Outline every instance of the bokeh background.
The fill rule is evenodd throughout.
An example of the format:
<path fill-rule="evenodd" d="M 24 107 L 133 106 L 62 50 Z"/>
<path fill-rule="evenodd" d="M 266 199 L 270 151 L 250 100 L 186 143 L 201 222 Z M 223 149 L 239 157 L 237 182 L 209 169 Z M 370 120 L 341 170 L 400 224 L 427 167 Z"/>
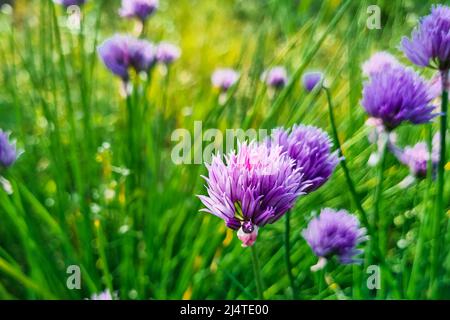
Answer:
<path fill-rule="evenodd" d="M 110 74 L 97 57 L 96 46 L 114 33 L 134 33 L 135 23 L 118 17 L 119 0 L 90 0 L 83 8 L 83 32 L 66 27 L 68 16 L 64 9 L 48 0 L 16 0 L 2 6 L 0 17 L 0 128 L 10 131 L 24 152 L 13 167 L 0 173 L 11 182 L 14 193 L 9 195 L 0 189 L 0 299 L 82 299 L 107 289 L 118 292 L 120 299 L 252 299 L 256 297 L 250 254 L 219 218 L 198 211 L 202 206 L 196 195 L 204 193 L 204 165 L 175 165 L 171 160 L 171 133 L 177 128 L 185 128 L 192 132 L 194 121 L 205 119 L 218 108 L 217 93 L 210 85 L 210 75 L 217 67 L 231 67 L 241 71 L 242 77 L 225 113 L 203 128 L 241 128 L 244 122 L 232 115 L 252 115 L 251 128 L 268 128 L 302 123 L 316 125 L 330 132 L 325 95 L 306 93 L 298 80 L 305 70 L 318 69 L 324 72 L 333 96 L 339 133 L 347 160 L 365 208 L 371 209 L 378 173 L 366 165 L 373 148 L 367 140 L 364 123 L 367 118 L 360 104 L 362 84 L 361 64 L 376 51 L 387 50 L 408 65 L 398 47 L 401 37 L 409 34 L 420 16 L 427 14 L 434 1 L 388 0 L 365 1 L 263 0 L 161 0 L 159 10 L 148 22 L 145 37 L 154 42 L 169 40 L 182 48 L 182 57 L 170 68 L 170 78 L 160 66 L 154 70 L 150 87 L 146 94 L 150 110 L 141 120 L 144 143 L 139 155 L 144 161 L 140 187 L 129 193 L 121 154 L 129 147 L 124 139 L 126 113 L 123 98 L 119 95 L 120 81 Z M 313 213 L 324 207 L 344 208 L 355 213 L 341 168 L 322 189 L 298 201 L 292 215 L 292 263 L 301 299 L 428 298 L 430 246 L 426 227 L 421 228 L 430 213 L 426 196 L 434 191 L 426 180 L 404 190 L 397 185 L 409 172 L 390 155 L 387 160 L 382 210 L 390 223 L 386 232 L 389 249 L 385 258 L 397 280 L 374 295 L 367 288 L 365 266 L 333 266 L 326 274 L 312 273 L 309 268 L 318 260 L 299 234 Z M 283 234 L 284 224 L 280 222 L 260 230 L 258 246 L 267 299 L 291 299 L 292 294 L 284 263 Z M 285 97 L 280 100 L 268 93 L 259 77 L 265 68 L 283 64 L 288 70 L 294 85 L 281 93 Z M 447 231 L 439 240 L 443 243 L 439 271 L 439 298 L 450 298 L 450 260 Z M 432 125 L 402 126 L 398 132 L 400 145 L 415 144 L 438 126 Z M 82 272 L 82 290 L 69 290 L 66 286 L 68 265 L 80 265 Z M 383 28 L 370 30 L 366 26 L 368 5 L 381 7 Z M 447 182 L 445 205 L 448 209 L 449 186 Z M 433 72 L 420 70 L 430 79 Z"/>

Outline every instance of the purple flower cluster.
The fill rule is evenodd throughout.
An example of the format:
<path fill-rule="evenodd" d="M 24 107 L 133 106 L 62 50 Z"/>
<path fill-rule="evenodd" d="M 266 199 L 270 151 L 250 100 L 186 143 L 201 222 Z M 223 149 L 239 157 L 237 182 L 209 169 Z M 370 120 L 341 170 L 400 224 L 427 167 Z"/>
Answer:
<path fill-rule="evenodd" d="M 125 82 L 129 80 L 129 69 L 133 68 L 137 73 L 142 72 L 148 72 L 156 61 L 156 50 L 153 44 L 147 41 L 134 38 L 130 36 L 119 35 L 115 35 L 104 42 L 98 49 L 99 54 L 106 67 L 114 74 L 120 77 Z"/>
<path fill-rule="evenodd" d="M 223 68 L 225 69 L 218 69 L 212 74 L 211 81 L 214 87 L 219 88 L 222 92 L 226 92 L 227 91 L 238 81 L 240 76 L 238 72 L 232 69 L 228 68 Z"/>
<path fill-rule="evenodd" d="M 281 66 L 277 66 L 270 69 L 264 72 L 261 78 L 267 85 L 273 88 L 278 89 L 282 88 L 286 85 L 288 81 L 288 77 L 287 72 L 285 68 Z"/>
<path fill-rule="evenodd" d="M 5 168 L 10 166 L 16 161 L 17 157 L 17 152 L 16 143 L 10 140 L 9 135 L 11 134 L 2 131 L 1 129 L 0 131 L 0 168 L 3 167 Z"/>
<path fill-rule="evenodd" d="M 66 7 L 69 7 L 75 5 L 80 6 L 84 4 L 85 4 L 86 0 L 54 0 L 55 3 L 60 4 Z"/>
<path fill-rule="evenodd" d="M 402 38 L 401 46 L 402 50 L 412 63 L 422 67 L 431 67 L 443 70 L 450 70 L 450 7 L 442 5 L 437 5 L 432 7 L 431 14 L 422 18 L 418 27 L 413 31 L 410 39 L 406 37 Z"/>
<path fill-rule="evenodd" d="M 155 12 L 158 8 L 159 4 L 159 0 L 122 0 L 122 6 L 119 11 L 120 16 L 127 18 L 136 18 L 142 21 L 144 21 Z"/>
<path fill-rule="evenodd" d="M 327 259 L 334 255 L 336 255 L 341 263 L 346 264 L 354 263 L 360 261 L 354 257 L 363 251 L 357 249 L 358 244 L 368 239 L 366 235 L 366 229 L 361 227 L 359 221 L 356 216 L 350 214 L 345 210 L 336 210 L 328 208 L 323 208 L 318 216 L 313 218 L 309 223 L 306 229 L 301 233 L 316 256 Z"/>
<path fill-rule="evenodd" d="M 204 177 L 207 183 L 208 196 L 199 196 L 206 208 L 202 210 L 223 219 L 228 227 L 235 230 L 240 230 L 238 234 L 244 246 L 251 246 L 256 239 L 258 228 L 276 221 L 282 217 L 294 204 L 298 197 L 310 186 L 303 178 L 299 169 L 295 167 L 295 162 L 286 154 L 282 153 L 282 149 L 279 145 L 270 147 L 263 143 L 250 142 L 240 144 L 236 153 L 232 152 L 225 156 L 223 160 L 219 154 L 213 157 L 211 164 L 207 165 L 208 177 Z"/>
<path fill-rule="evenodd" d="M 407 121 L 415 124 L 428 123 L 435 115 L 433 112 L 434 108 L 430 103 L 429 87 L 423 78 L 411 69 L 400 66 L 388 68 L 382 72 L 373 74 L 368 81 L 364 83 L 363 98 L 361 102 L 367 113 L 372 117 L 381 119 L 386 129 L 390 131 L 398 126 L 402 123 Z"/>
<path fill-rule="evenodd" d="M 396 146 L 393 130 L 404 122 L 419 124 L 430 122 L 437 115 L 434 111 L 435 107 L 431 105 L 431 101 L 441 95 L 445 86 L 450 86 L 446 81 L 447 73 L 450 68 L 450 7 L 442 5 L 432 6 L 431 14 L 422 18 L 419 24 L 412 33 L 411 38 L 403 37 L 400 47 L 412 63 L 422 67 L 429 67 L 440 71 L 432 80 L 427 82 L 410 68 L 406 68 L 395 58 L 387 52 L 380 52 L 373 55 L 363 66 L 363 74 L 370 79 L 364 83 L 362 104 L 366 111 L 371 117 L 367 123 L 372 125 L 370 140 L 378 145 L 379 150 L 386 142 L 389 149 L 398 159 L 402 163 L 408 166 L 411 174 L 399 185 L 404 187 L 413 182 L 417 178 L 424 178 L 427 173 L 428 162 L 432 159 L 433 169 L 438 166 L 439 153 L 438 138 L 434 139 L 431 155 L 426 144 L 422 142 L 402 149 Z M 370 157 L 369 163 L 376 163 L 380 157 L 380 151 Z M 445 120 L 440 124 L 445 127 Z"/>
<path fill-rule="evenodd" d="M 127 35 L 117 34 L 105 40 L 97 49 L 100 58 L 109 71 L 122 79 L 122 85 L 120 92 L 123 97 L 129 96 L 133 90 L 133 86 L 130 79 L 133 74 L 129 72 L 133 70 L 135 74 L 145 73 L 149 74 L 156 63 L 160 63 L 167 66 L 179 58 L 181 54 L 181 50 L 176 46 L 167 42 L 162 42 L 156 46 L 151 42 L 143 39 L 145 22 L 146 19 L 157 10 L 159 4 L 158 0 L 122 0 L 122 6 L 118 12 L 122 17 L 129 18 L 135 17 L 139 19 L 139 38 Z"/>
<path fill-rule="evenodd" d="M 269 145 L 281 145 L 283 152 L 287 153 L 296 163 L 296 167 L 300 169 L 304 179 L 311 184 L 304 190 L 309 193 L 316 190 L 326 182 L 330 177 L 339 161 L 337 154 L 331 152 L 332 144 L 330 138 L 324 131 L 314 126 L 294 125 L 291 131 L 280 128 L 274 130 L 269 141 Z"/>
<path fill-rule="evenodd" d="M 250 246 L 255 242 L 259 227 L 277 221 L 292 207 L 299 196 L 316 190 L 328 180 L 337 164 L 338 160 L 335 154 L 331 153 L 331 145 L 328 135 L 321 130 L 311 126 L 294 126 L 292 130 L 276 129 L 268 139 L 262 143 L 253 142 L 240 144 L 237 153 L 232 152 L 226 156 L 224 160 L 218 155 L 214 157 L 211 164 L 207 165 L 208 177 L 206 176 L 208 196 L 199 196 L 206 208 L 202 210 L 222 218 L 228 227 L 238 231 L 238 236 L 245 246 Z"/>

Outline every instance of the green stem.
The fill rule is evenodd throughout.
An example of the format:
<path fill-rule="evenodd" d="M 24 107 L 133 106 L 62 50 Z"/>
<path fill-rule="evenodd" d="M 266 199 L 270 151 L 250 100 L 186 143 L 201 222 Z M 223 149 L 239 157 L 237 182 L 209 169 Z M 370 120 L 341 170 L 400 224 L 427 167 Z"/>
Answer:
<path fill-rule="evenodd" d="M 349 172 L 345 157 L 343 155 L 342 148 L 339 140 L 337 128 L 333 111 L 333 106 L 329 89 L 324 87 L 328 102 L 328 107 L 330 124 L 332 128 L 332 133 L 334 142 L 336 146 L 340 160 L 340 164 L 343 170 L 350 193 L 352 197 L 353 201 L 361 215 L 364 225 L 372 232 L 371 227 L 369 222 L 367 213 L 362 206 L 360 198 L 357 192 L 352 179 Z"/>
<path fill-rule="evenodd" d="M 326 273 L 326 264 L 322 269 L 317 272 L 318 274 L 319 279 L 318 290 L 318 294 L 321 295 L 326 287 L 326 283 L 325 279 Z"/>
<path fill-rule="evenodd" d="M 85 137 L 87 149 L 88 153 L 92 151 L 95 144 L 94 133 L 92 125 L 92 121 L 91 108 L 88 93 L 88 81 L 86 77 L 86 58 L 87 56 L 85 50 L 85 23 L 83 14 L 82 12 L 80 20 L 80 28 L 78 38 L 79 55 L 81 67 L 81 71 L 79 75 L 80 95 L 83 109 Z"/>
<path fill-rule="evenodd" d="M 377 226 L 378 221 L 380 221 L 378 230 L 381 234 L 383 233 L 381 229 L 383 227 L 384 215 L 380 218 L 380 211 L 382 196 L 383 187 L 384 173 L 386 158 L 387 142 L 385 141 L 380 151 L 381 152 L 380 156 L 380 160 L 378 174 L 378 183 L 375 191 L 374 200 L 374 204 L 373 227 Z M 380 243 L 381 248 L 384 246 Z M 383 252 L 385 250 L 380 250 Z"/>
<path fill-rule="evenodd" d="M 256 285 L 258 299 L 262 300 L 264 299 L 263 290 L 263 284 L 261 275 L 260 271 L 261 271 L 258 257 L 255 244 L 254 245 L 249 248 L 251 248 L 254 277 Z"/>
<path fill-rule="evenodd" d="M 129 183 L 129 191 L 131 195 L 134 187 L 134 179 L 136 174 L 134 165 L 135 153 L 134 125 L 134 116 L 133 95 L 137 87 L 134 87 L 132 95 L 127 93 L 126 100 L 127 115 L 128 119 L 127 123 L 128 135 L 128 147 L 125 151 L 125 160 L 127 164 L 127 168 L 130 170 Z M 128 85 L 124 83 L 125 87 Z"/>
<path fill-rule="evenodd" d="M 290 235 L 290 216 L 291 212 L 289 210 L 286 214 L 285 223 L 285 260 L 287 271 L 287 272 L 292 290 L 292 294 L 294 299 L 298 297 L 297 290 L 297 289 L 292 271 L 292 266 L 290 256 L 291 256 Z"/>
<path fill-rule="evenodd" d="M 442 85 L 443 90 L 442 93 L 442 102 L 440 122 L 440 147 L 439 160 L 437 174 L 437 190 L 436 209 L 433 227 L 432 250 L 431 263 L 432 267 L 430 281 L 431 298 L 436 298 L 438 287 L 436 281 L 439 265 L 439 238 L 440 228 L 444 211 L 444 169 L 446 158 L 446 144 L 447 122 L 448 100 L 449 71 L 449 70 L 441 71 Z"/>
<path fill-rule="evenodd" d="M 379 167 L 378 176 L 378 183 L 375 191 L 374 200 L 374 210 L 372 226 L 378 231 L 377 233 L 378 237 L 378 241 L 374 241 L 373 246 L 378 246 L 378 250 L 383 257 L 385 257 L 387 252 L 387 233 L 385 229 L 387 228 L 387 220 L 386 213 L 383 213 L 380 217 L 380 210 L 382 197 L 384 176 L 384 171 L 386 162 L 387 140 L 383 142 L 381 150 Z M 381 290 L 378 291 L 378 295 L 382 298 L 385 294 L 386 290 L 386 283 L 384 280 L 381 286 Z"/>
<path fill-rule="evenodd" d="M 397 280 L 390 274 L 388 266 L 378 244 L 378 236 L 376 228 L 369 222 L 367 213 L 362 206 L 361 201 L 350 175 L 346 160 L 343 156 L 342 148 L 339 140 L 337 128 L 333 111 L 333 106 L 330 92 L 328 88 L 323 87 L 327 97 L 330 124 L 332 128 L 333 139 L 337 149 L 340 160 L 340 164 L 344 172 L 347 184 L 354 203 L 359 211 L 362 221 L 368 232 L 374 244 L 373 247 L 374 250 L 370 250 L 371 257 L 376 257 L 383 269 L 387 281 L 392 284 Z M 398 295 L 398 292 L 394 293 Z"/>
<path fill-rule="evenodd" d="M 322 33 L 319 39 L 311 46 L 310 50 L 306 53 L 302 59 L 302 63 L 293 74 L 288 84 L 281 94 L 277 98 L 272 107 L 269 113 L 263 122 L 263 127 L 272 127 L 274 121 L 274 117 L 280 115 L 280 110 L 282 106 L 287 99 L 292 93 L 295 89 L 295 86 L 298 80 L 301 76 L 304 71 L 309 65 L 316 55 L 319 50 L 326 39 L 332 32 L 335 28 L 350 6 L 353 1 L 347 0 L 339 7 L 333 16 L 333 18 L 328 25 L 326 30 Z"/>
<path fill-rule="evenodd" d="M 430 217 L 428 210 L 430 206 L 431 190 L 433 183 L 433 162 L 431 157 L 430 157 L 427 164 L 427 181 L 426 190 L 422 206 L 423 208 L 421 214 L 419 228 L 419 234 L 417 244 L 414 250 L 414 257 L 411 274 L 407 289 L 407 299 L 416 299 L 420 293 L 417 289 L 417 284 L 418 280 L 423 281 L 423 277 L 420 277 L 421 269 L 423 266 L 423 257 L 425 246 L 425 242 L 427 238 L 427 233 L 429 229 Z M 432 150 L 432 127 L 430 123 L 427 127 L 427 140 L 428 150 Z"/>

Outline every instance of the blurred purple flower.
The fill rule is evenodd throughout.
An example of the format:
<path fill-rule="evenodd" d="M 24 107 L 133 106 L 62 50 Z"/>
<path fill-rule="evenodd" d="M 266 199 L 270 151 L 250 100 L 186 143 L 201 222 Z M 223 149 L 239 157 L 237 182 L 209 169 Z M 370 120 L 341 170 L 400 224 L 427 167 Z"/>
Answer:
<path fill-rule="evenodd" d="M 432 144 L 432 150 L 431 155 L 427 145 L 425 142 L 420 142 L 412 146 L 406 146 L 403 150 L 395 145 L 391 147 L 391 150 L 400 162 L 404 164 L 409 168 L 410 172 L 413 177 L 421 179 L 426 177 L 427 173 L 428 166 L 428 162 L 431 156 L 432 168 L 436 170 L 439 160 L 440 138 L 439 134 L 436 134 L 433 139 Z"/>
<path fill-rule="evenodd" d="M 222 91 L 224 92 L 231 88 L 238 80 L 240 75 L 237 71 L 236 71 L 232 69 L 227 68 L 223 69 L 217 69 L 213 74 L 211 80 L 214 87 L 218 88 Z"/>
<path fill-rule="evenodd" d="M 156 61 L 154 45 L 146 40 L 141 40 L 128 36 L 120 35 L 116 35 L 106 40 L 97 50 L 106 67 L 114 74 L 120 77 L 125 81 L 129 81 L 129 68 L 134 68 L 136 72 L 148 71 L 155 62 Z"/>
<path fill-rule="evenodd" d="M 302 83 L 305 89 L 309 92 L 313 91 L 317 86 L 321 86 L 323 82 L 324 77 L 322 72 L 308 72 L 303 75 L 302 79 Z"/>
<path fill-rule="evenodd" d="M 394 132 L 388 132 L 384 126 L 382 120 L 378 118 L 369 117 L 365 123 L 368 133 L 368 138 L 369 142 L 376 145 L 377 149 L 376 151 L 371 153 L 368 161 L 368 165 L 372 167 L 376 166 L 379 162 L 381 160 L 382 152 L 385 143 L 387 143 L 387 146 L 395 145 L 397 138 L 397 134 Z"/>
<path fill-rule="evenodd" d="M 415 64 L 422 67 L 428 67 L 437 68 L 441 70 L 448 70 L 450 67 L 450 7 L 443 5 L 436 5 L 432 7 L 431 14 L 422 18 L 419 24 L 412 33 L 411 38 L 403 37 L 401 44 L 401 48 L 407 57 Z"/>
<path fill-rule="evenodd" d="M 105 290 L 105 291 L 95 294 L 92 295 L 90 300 L 118 300 L 118 297 L 116 293 L 112 293 L 108 290 Z"/>
<path fill-rule="evenodd" d="M 137 39 L 133 39 L 129 45 L 129 53 L 131 66 L 138 72 L 147 72 L 156 62 L 156 48 L 151 42 L 144 40 Z"/>
<path fill-rule="evenodd" d="M 127 18 L 137 18 L 142 21 L 144 21 L 155 12 L 158 8 L 159 4 L 159 0 L 122 0 L 122 6 L 119 11 L 120 16 Z"/>
<path fill-rule="evenodd" d="M 361 227 L 359 221 L 356 216 L 350 214 L 345 210 L 336 210 L 329 208 L 323 208 L 318 216 L 313 218 L 309 223 L 306 229 L 303 230 L 302 234 L 316 256 L 323 258 L 319 261 L 320 267 L 324 266 L 325 259 L 328 259 L 335 255 L 339 258 L 340 263 L 345 264 L 357 263 L 361 260 L 354 257 L 363 251 L 356 248 L 360 243 L 367 240 L 366 229 Z"/>
<path fill-rule="evenodd" d="M 442 78 L 440 73 L 438 73 L 428 82 L 429 88 L 429 96 L 432 100 L 437 98 L 441 96 L 442 92 Z M 449 82 L 447 87 L 447 91 L 450 91 L 450 82 Z"/>
<path fill-rule="evenodd" d="M 285 68 L 281 66 L 277 66 L 270 69 L 264 72 L 261 77 L 264 82 L 269 86 L 278 89 L 282 88 L 286 85 L 288 81 L 288 77 L 287 72 Z"/>
<path fill-rule="evenodd" d="M 380 72 L 382 72 L 389 68 L 395 67 L 401 65 L 399 61 L 393 56 L 387 52 L 382 51 L 374 54 L 364 63 L 362 67 L 363 71 L 363 75 L 368 77 Z"/>
<path fill-rule="evenodd" d="M 178 59 L 181 55 L 181 50 L 176 46 L 170 43 L 165 42 L 161 42 L 157 47 L 156 54 L 156 58 L 158 62 L 165 64 L 169 64 Z"/>
<path fill-rule="evenodd" d="M 415 124 L 427 123 L 437 114 L 433 114 L 434 107 L 430 105 L 429 88 L 424 79 L 410 68 L 398 67 L 386 69 L 384 72 L 373 74 L 369 81 L 364 83 L 362 104 L 368 114 L 372 117 L 381 119 L 385 128 L 389 131 L 397 127 L 403 122 L 408 121 Z"/>
<path fill-rule="evenodd" d="M 75 5 L 80 6 L 84 4 L 85 4 L 86 0 L 54 0 L 55 3 L 60 4 L 66 7 L 69 7 Z"/>
<path fill-rule="evenodd" d="M 0 167 L 4 167 L 5 168 L 11 166 L 16 160 L 18 156 L 17 151 L 16 144 L 14 141 L 10 141 L 10 134 L 5 132 L 0 129 Z"/>
<path fill-rule="evenodd" d="M 320 129 L 314 126 L 294 125 L 291 131 L 283 128 L 278 128 L 273 131 L 269 140 L 269 145 L 281 145 L 282 151 L 287 153 L 289 157 L 293 159 L 303 175 L 302 180 L 310 182 L 310 185 L 304 191 L 308 193 L 316 190 L 326 182 L 330 177 L 339 161 L 337 154 L 331 151 L 332 145 L 331 141 L 327 133 Z"/>
<path fill-rule="evenodd" d="M 295 163 L 287 154 L 283 154 L 280 146 L 269 147 L 264 143 L 251 142 L 239 144 L 237 153 L 231 152 L 223 158 L 219 155 L 214 156 L 211 163 L 207 165 L 208 177 L 204 177 L 207 183 L 208 196 L 198 196 L 206 207 L 202 210 L 223 219 L 228 227 L 234 230 L 239 230 L 238 235 L 244 246 L 251 246 L 255 242 L 258 228 L 275 222 L 283 216 L 294 204 L 296 200 L 305 190 L 310 185 L 303 180 L 299 169 L 295 169 Z"/>

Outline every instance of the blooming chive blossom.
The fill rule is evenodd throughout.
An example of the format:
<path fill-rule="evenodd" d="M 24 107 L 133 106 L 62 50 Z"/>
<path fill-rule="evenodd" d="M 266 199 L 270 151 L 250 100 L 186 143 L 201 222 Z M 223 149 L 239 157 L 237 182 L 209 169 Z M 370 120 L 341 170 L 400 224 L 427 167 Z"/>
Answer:
<path fill-rule="evenodd" d="M 297 198 L 304 193 L 309 184 L 302 179 L 302 175 L 299 169 L 295 168 L 295 162 L 288 155 L 283 153 L 281 146 L 271 146 L 253 142 L 239 144 L 237 153 L 231 152 L 223 158 L 219 154 L 213 157 L 211 164 L 207 165 L 208 177 L 204 177 L 207 183 L 208 196 L 198 196 L 206 207 L 202 210 L 223 219 L 228 227 L 234 230 L 238 230 L 238 237 L 243 242 L 242 246 L 251 246 L 255 241 L 259 228 L 277 221 L 293 206 Z"/>
<path fill-rule="evenodd" d="M 378 52 L 372 55 L 362 66 L 363 74 L 368 77 L 380 72 L 382 72 L 389 68 L 395 67 L 400 65 L 400 62 L 393 56 L 390 53 L 382 51 L 383 52 Z"/>
<path fill-rule="evenodd" d="M 181 53 L 180 49 L 176 46 L 170 43 L 162 42 L 157 47 L 156 54 L 156 58 L 158 62 L 165 64 L 169 64 L 176 60 L 180 57 Z"/>
<path fill-rule="evenodd" d="M 155 12 L 158 8 L 159 4 L 159 0 L 122 0 L 122 6 L 119 11 L 120 16 L 127 18 L 137 18 L 142 21 L 144 21 Z"/>
<path fill-rule="evenodd" d="M 411 68 L 395 67 L 373 75 L 370 80 L 364 83 L 363 98 L 361 102 L 367 113 L 372 117 L 381 119 L 385 128 L 389 131 L 395 128 L 403 122 L 408 121 L 415 124 L 419 124 L 429 122 L 435 115 L 433 113 L 434 107 L 430 105 L 429 87 L 423 79 L 415 72 Z"/>
<path fill-rule="evenodd" d="M 288 80 L 288 77 L 287 72 L 285 68 L 281 66 L 277 66 L 264 72 L 262 76 L 262 80 L 269 86 L 274 88 L 279 89 L 283 87 L 287 84 Z"/>
<path fill-rule="evenodd" d="M 322 268 L 326 259 L 336 255 L 341 263 L 348 264 L 360 262 L 355 256 L 363 252 L 357 249 L 358 244 L 368 239 L 366 235 L 366 229 L 361 227 L 359 221 L 356 216 L 350 214 L 345 210 L 336 210 L 329 208 L 323 208 L 318 216 L 313 218 L 309 223 L 306 229 L 303 230 L 302 234 L 314 253 L 320 258 L 319 263 Z"/>
<path fill-rule="evenodd" d="M 10 166 L 16 161 L 17 157 L 17 151 L 16 144 L 15 142 L 11 142 L 9 138 L 9 134 L 4 132 L 0 129 L 0 167 L 4 167 L 5 168 Z"/>
<path fill-rule="evenodd" d="M 148 71 L 151 66 L 153 65 L 156 60 L 154 47 L 150 42 L 133 38 L 133 37 L 121 35 L 116 35 L 106 40 L 98 49 L 98 52 L 106 67 L 114 74 L 120 77 L 125 81 L 129 81 L 129 68 L 133 67 L 137 72 Z"/>
<path fill-rule="evenodd" d="M 441 70 L 448 70 L 450 67 L 450 7 L 442 5 L 432 6 L 431 14 L 421 19 L 420 23 L 412 33 L 411 38 L 403 37 L 401 44 L 401 48 L 410 61 L 419 66 L 424 67 L 430 67 L 437 68 Z"/>
<path fill-rule="evenodd" d="M 287 153 L 296 163 L 296 167 L 299 168 L 303 175 L 302 179 L 309 182 L 311 185 L 304 190 L 309 193 L 316 190 L 326 182 L 330 177 L 339 161 L 337 154 L 331 152 L 332 145 L 329 135 L 322 130 L 313 126 L 295 125 L 290 132 L 282 128 L 278 128 L 274 130 L 269 140 L 269 144 L 274 145 L 281 145 L 283 152 Z"/>
<path fill-rule="evenodd" d="M 238 81 L 239 77 L 239 73 L 232 69 L 217 69 L 213 74 L 211 79 L 213 86 L 220 89 L 220 90 L 225 92 L 229 89 Z"/>
<path fill-rule="evenodd" d="M 84 4 L 85 4 L 86 0 L 54 0 L 55 3 L 60 4 L 66 7 L 74 6 L 75 5 L 80 6 Z"/>
<path fill-rule="evenodd" d="M 302 83 L 305 89 L 309 92 L 313 91 L 316 87 L 321 86 L 323 81 L 323 73 L 319 72 L 308 72 L 303 75 L 302 79 Z"/>

